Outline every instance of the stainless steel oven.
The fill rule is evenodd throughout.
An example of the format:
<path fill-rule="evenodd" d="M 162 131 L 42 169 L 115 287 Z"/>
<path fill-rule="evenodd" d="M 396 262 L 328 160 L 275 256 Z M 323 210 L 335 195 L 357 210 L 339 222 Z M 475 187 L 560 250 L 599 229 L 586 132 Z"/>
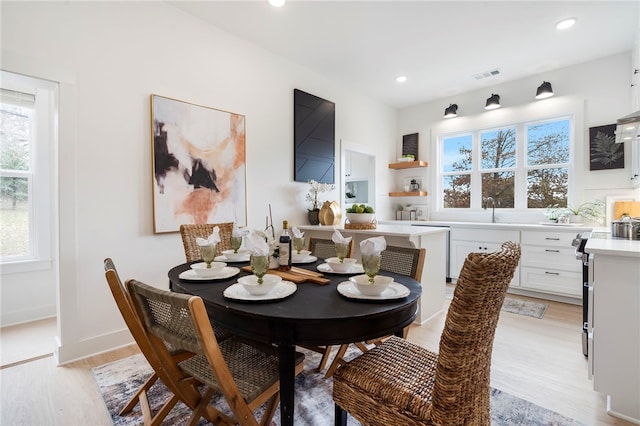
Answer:
<path fill-rule="evenodd" d="M 592 330 L 593 322 L 589 320 L 592 316 L 591 308 L 592 304 L 593 287 L 592 254 L 590 260 L 590 255 L 584 251 L 587 242 L 591 235 L 591 231 L 578 234 L 571 244 L 575 247 L 576 259 L 582 262 L 582 348 L 584 356 L 588 356 L 589 352 L 589 334 Z"/>

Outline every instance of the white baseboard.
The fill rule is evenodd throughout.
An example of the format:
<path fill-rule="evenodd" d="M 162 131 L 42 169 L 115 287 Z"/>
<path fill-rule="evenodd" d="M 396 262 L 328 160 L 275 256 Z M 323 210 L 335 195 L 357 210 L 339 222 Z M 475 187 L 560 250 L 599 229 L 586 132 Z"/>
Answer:
<path fill-rule="evenodd" d="M 107 352 L 130 345 L 135 342 L 128 329 L 124 329 L 119 331 L 107 334 L 76 342 L 73 342 L 62 345 L 58 339 L 54 355 L 58 365 L 63 365 L 92 356 Z"/>

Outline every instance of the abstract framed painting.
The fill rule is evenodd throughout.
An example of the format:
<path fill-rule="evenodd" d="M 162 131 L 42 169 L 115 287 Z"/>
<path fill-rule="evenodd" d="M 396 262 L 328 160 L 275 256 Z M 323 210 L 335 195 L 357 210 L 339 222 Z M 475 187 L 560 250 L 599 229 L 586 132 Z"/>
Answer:
<path fill-rule="evenodd" d="M 153 212 L 155 233 L 177 232 L 181 224 L 196 224 L 230 222 L 237 222 L 239 226 L 246 225 L 246 169 L 245 116 L 157 95 L 151 95 L 151 119 L 153 178 Z"/>

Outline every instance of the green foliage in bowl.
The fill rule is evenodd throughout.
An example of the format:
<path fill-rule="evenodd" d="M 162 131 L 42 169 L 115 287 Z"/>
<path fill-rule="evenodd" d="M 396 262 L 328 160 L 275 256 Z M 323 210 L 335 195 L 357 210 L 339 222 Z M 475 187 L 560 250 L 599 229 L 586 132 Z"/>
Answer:
<path fill-rule="evenodd" d="M 363 204 L 353 204 L 352 206 L 346 209 L 346 213 L 367 213 L 371 214 L 376 212 L 374 210 L 371 206 L 367 206 Z"/>

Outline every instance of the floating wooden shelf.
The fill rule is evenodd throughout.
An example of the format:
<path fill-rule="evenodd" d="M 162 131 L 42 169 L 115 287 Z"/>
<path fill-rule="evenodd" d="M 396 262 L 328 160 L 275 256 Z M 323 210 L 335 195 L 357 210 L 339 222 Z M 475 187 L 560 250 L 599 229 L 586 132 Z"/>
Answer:
<path fill-rule="evenodd" d="M 410 168 L 427 167 L 428 163 L 425 161 L 411 161 L 413 162 L 408 162 L 390 163 L 388 167 L 391 169 L 406 169 Z"/>
<path fill-rule="evenodd" d="M 422 196 L 427 196 L 429 192 L 425 191 L 403 191 L 401 192 L 389 192 L 389 196 L 392 197 L 403 197 Z"/>

